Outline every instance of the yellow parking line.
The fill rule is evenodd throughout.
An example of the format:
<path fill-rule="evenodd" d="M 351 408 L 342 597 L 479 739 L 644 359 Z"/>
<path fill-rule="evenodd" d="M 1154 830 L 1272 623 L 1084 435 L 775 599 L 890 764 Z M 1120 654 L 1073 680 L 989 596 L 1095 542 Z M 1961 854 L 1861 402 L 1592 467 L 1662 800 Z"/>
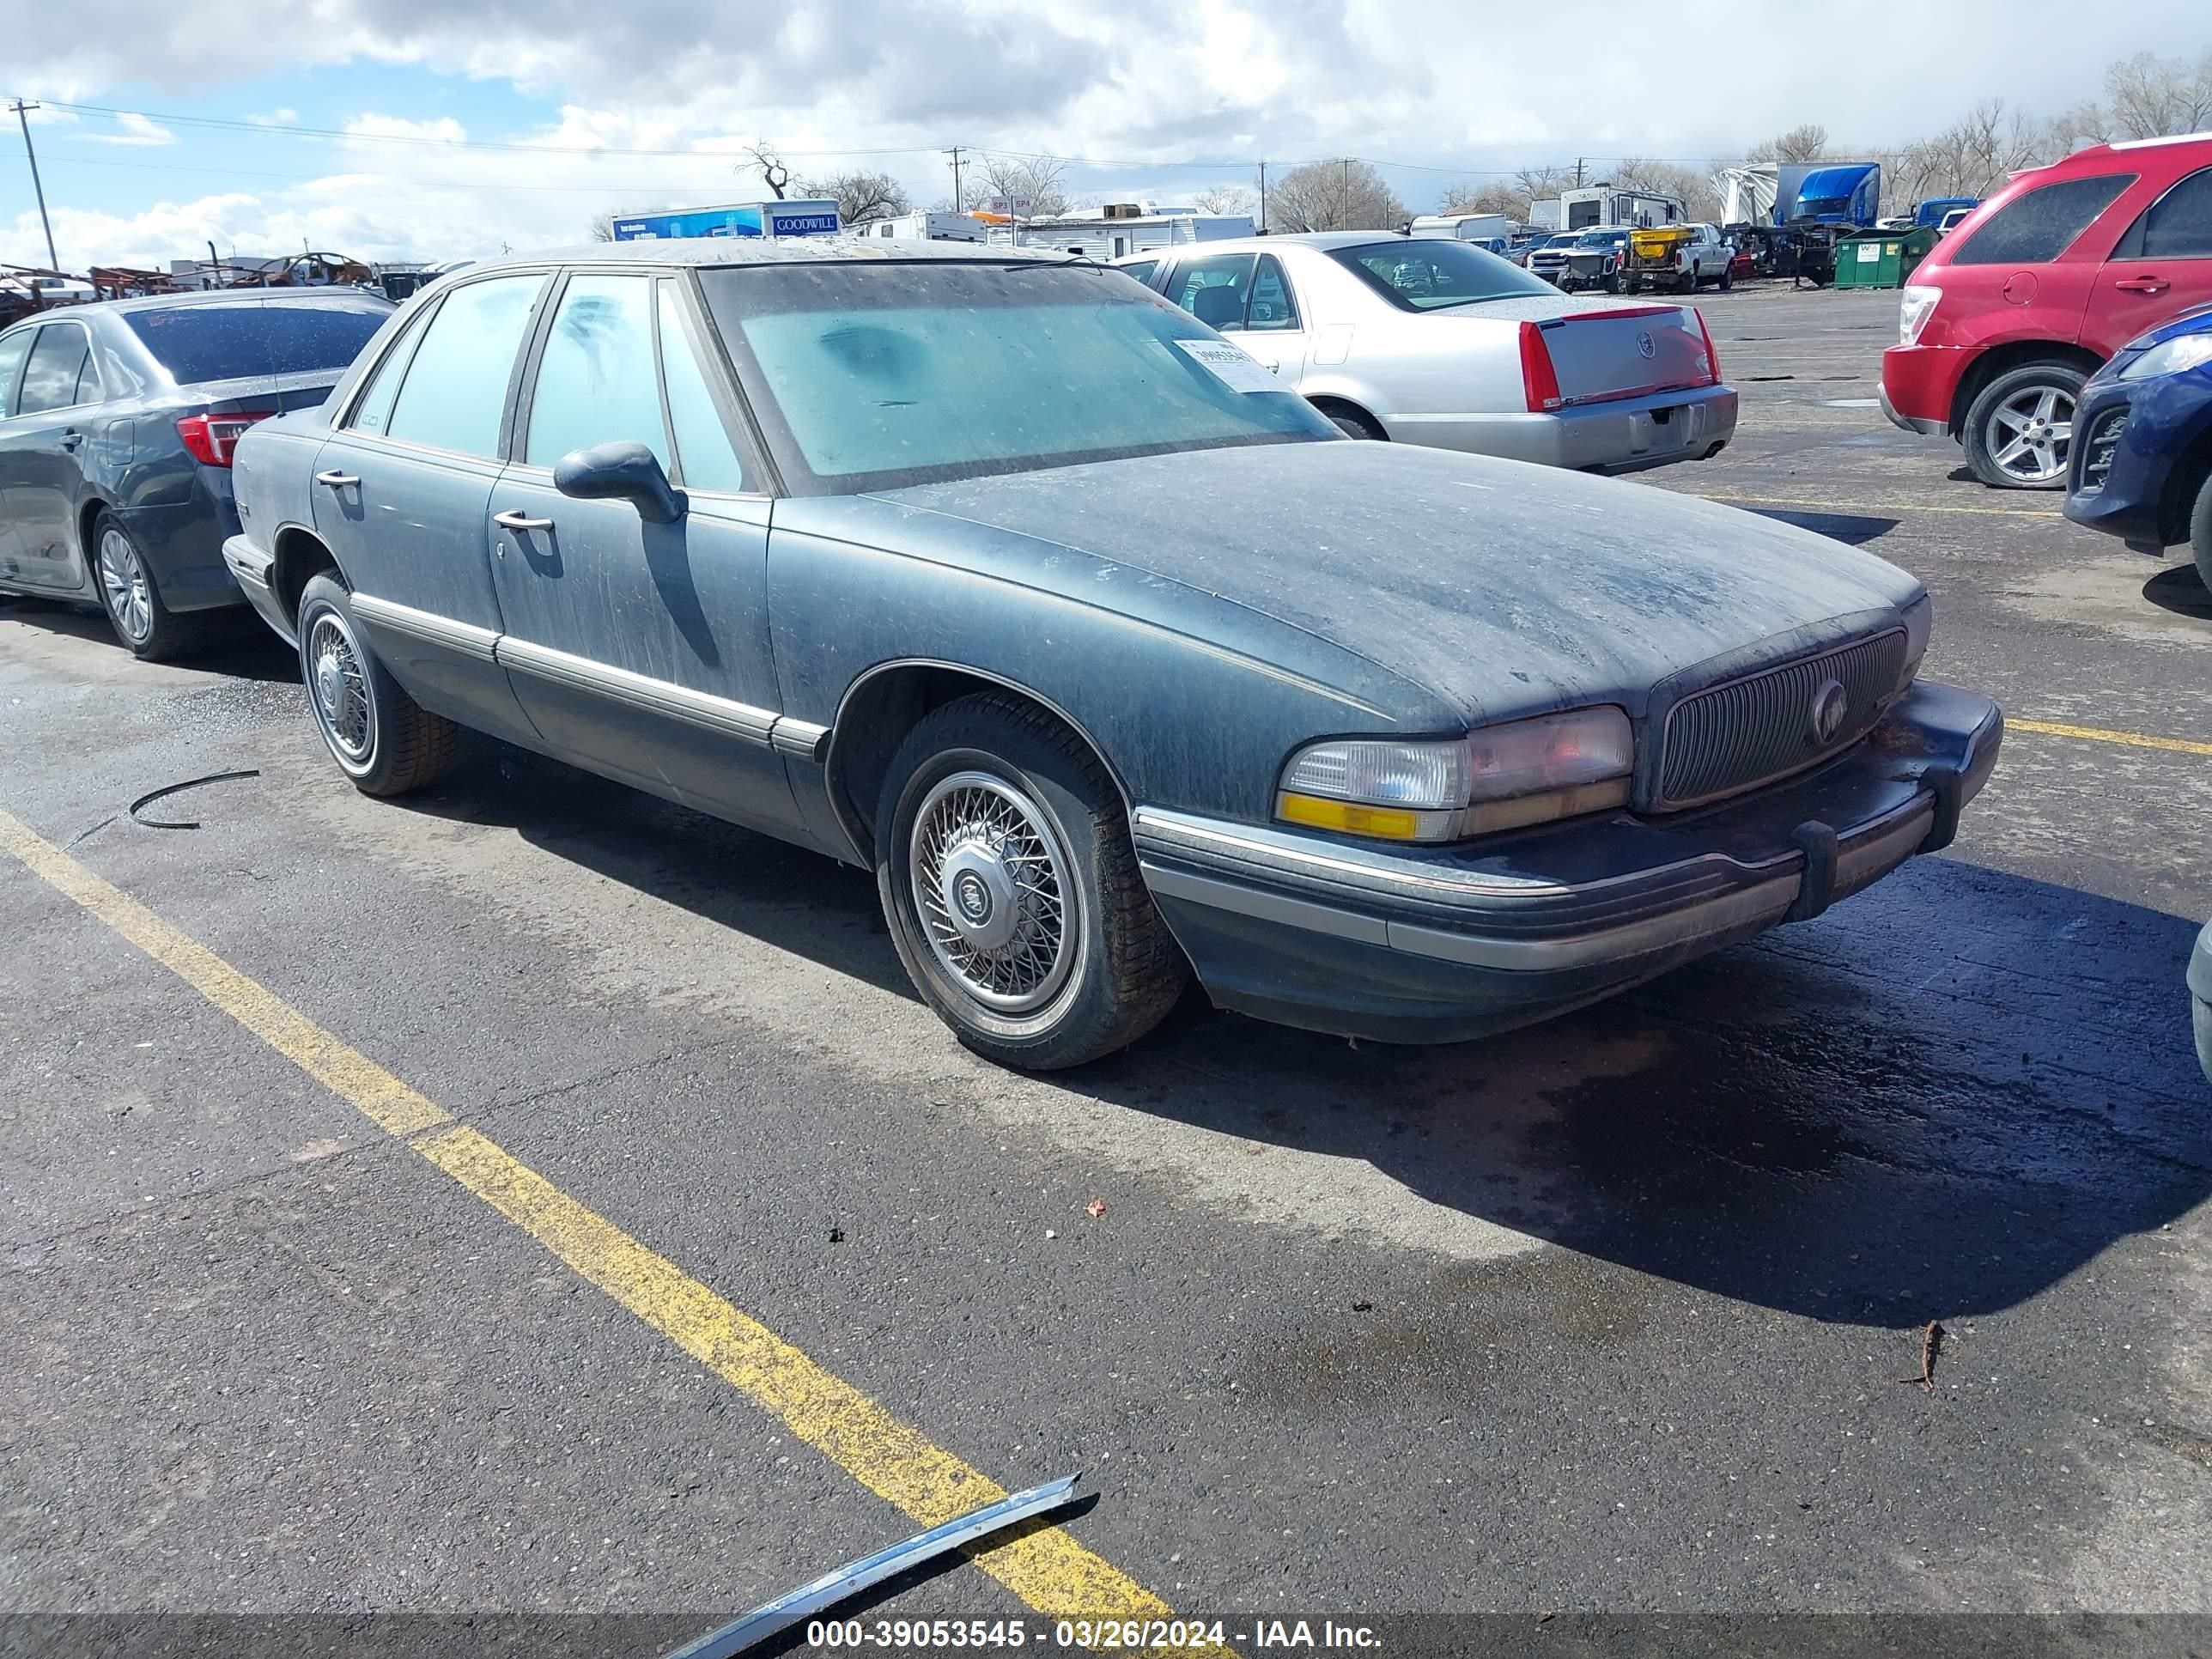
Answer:
<path fill-rule="evenodd" d="M 860 1482 L 927 1528 L 1007 1496 L 1006 1490 L 891 1413 L 667 1260 L 564 1193 L 477 1130 L 471 1128 L 121 890 L 0 810 L 0 848 L 203 995 L 206 1000 L 517 1226 L 647 1325 L 702 1364 Z M 1168 1603 L 1057 1528 L 1046 1528 L 971 1552 L 979 1565 L 1027 1604 L 1048 1616 L 1145 1621 L 1174 1617 Z"/>
<path fill-rule="evenodd" d="M 2212 757 L 2212 744 L 2073 725 L 2007 718 L 2006 727 L 2008 732 L 2022 732 L 2096 741 L 2156 750 Z"/>

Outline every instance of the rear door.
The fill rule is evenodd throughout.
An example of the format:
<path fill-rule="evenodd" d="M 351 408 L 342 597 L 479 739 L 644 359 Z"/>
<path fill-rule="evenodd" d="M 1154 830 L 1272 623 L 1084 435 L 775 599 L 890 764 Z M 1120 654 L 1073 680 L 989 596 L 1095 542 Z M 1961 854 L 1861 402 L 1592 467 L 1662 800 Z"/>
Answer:
<path fill-rule="evenodd" d="M 522 271 L 456 280 L 418 322 L 392 341 L 319 453 L 313 494 L 315 531 L 336 557 L 353 589 L 353 609 L 380 657 L 421 703 L 473 726 L 526 738 L 534 736 L 492 651 L 502 624 L 491 574 L 487 525 L 525 347 L 549 279 L 544 271 Z"/>
<path fill-rule="evenodd" d="M 9 452 L 14 440 L 11 417 L 16 386 L 37 328 L 27 325 L 0 334 L 0 480 L 10 466 Z M 20 544 L 8 503 L 4 483 L 0 483 L 0 576 L 12 580 L 14 568 L 20 554 Z"/>
<path fill-rule="evenodd" d="M 77 320 L 52 320 L 41 325 L 25 360 L 12 417 L 6 422 L 0 448 L 0 492 L 4 492 L 14 538 L 7 579 L 50 591 L 79 592 L 87 585 L 76 544 L 76 511 L 83 492 L 82 449 L 94 434 L 94 407 L 101 398 L 100 375 L 88 326 Z"/>
<path fill-rule="evenodd" d="M 586 269 L 571 273 L 554 303 L 518 416 L 512 457 L 491 496 L 492 568 L 505 629 L 498 651 L 526 712 L 548 744 L 605 772 L 690 805 L 753 823 L 796 824 L 797 814 L 781 757 L 770 744 L 779 698 L 769 640 L 767 544 L 770 507 L 732 401 L 678 278 Z M 554 465 L 574 451 L 620 440 L 645 443 L 685 494 L 688 511 L 671 524 L 647 523 L 630 501 L 566 497 L 553 486 Z"/>
<path fill-rule="evenodd" d="M 2172 184 L 2135 218 L 2100 271 L 2083 331 L 2084 342 L 2108 357 L 2130 340 L 2192 307 L 2212 302 L 2212 166 L 2191 172 Z"/>
<path fill-rule="evenodd" d="M 1294 388 L 1302 378 L 1308 350 L 1305 323 L 1279 258 L 1273 254 L 1234 253 L 1185 258 L 1177 263 L 1166 283 L 1167 296 L 1200 321 L 1218 331 Z"/>

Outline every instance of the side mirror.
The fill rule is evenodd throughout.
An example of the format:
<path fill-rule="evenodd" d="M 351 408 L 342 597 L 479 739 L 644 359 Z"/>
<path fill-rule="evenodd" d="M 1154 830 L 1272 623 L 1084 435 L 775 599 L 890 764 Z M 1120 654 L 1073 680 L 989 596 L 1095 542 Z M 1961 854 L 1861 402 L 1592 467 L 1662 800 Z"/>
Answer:
<path fill-rule="evenodd" d="M 562 457 L 554 467 L 554 485 L 561 494 L 579 500 L 616 499 L 629 501 L 646 522 L 671 523 L 683 517 L 689 507 L 684 495 L 672 486 L 659 460 L 644 443 L 621 440 L 574 451 Z"/>

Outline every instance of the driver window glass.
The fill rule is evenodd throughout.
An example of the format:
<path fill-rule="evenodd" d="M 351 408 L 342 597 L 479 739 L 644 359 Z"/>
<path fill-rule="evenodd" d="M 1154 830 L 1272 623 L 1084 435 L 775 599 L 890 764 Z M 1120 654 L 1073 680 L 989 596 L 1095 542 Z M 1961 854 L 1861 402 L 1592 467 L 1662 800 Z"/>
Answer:
<path fill-rule="evenodd" d="M 684 328 L 672 283 L 662 281 L 659 287 L 659 337 L 665 388 L 684 487 L 716 492 L 741 493 L 749 488 L 696 354 Z"/>
<path fill-rule="evenodd" d="M 666 470 L 671 465 L 671 448 L 665 428 L 653 351 L 650 280 L 639 276 L 579 275 L 570 280 L 562 297 L 539 362 L 529 416 L 525 464 L 550 467 L 571 451 L 611 441 L 632 441 L 646 444 Z"/>

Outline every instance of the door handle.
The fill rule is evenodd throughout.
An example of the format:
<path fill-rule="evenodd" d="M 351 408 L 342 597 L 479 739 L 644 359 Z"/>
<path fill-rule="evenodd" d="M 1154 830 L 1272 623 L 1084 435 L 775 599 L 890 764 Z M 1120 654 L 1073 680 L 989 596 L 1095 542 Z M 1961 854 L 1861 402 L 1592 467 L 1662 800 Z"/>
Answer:
<path fill-rule="evenodd" d="M 548 531 L 554 528 L 554 520 L 549 518 L 532 518 L 518 510 L 510 509 L 494 515 L 492 522 L 504 528 L 517 532 Z"/>
<path fill-rule="evenodd" d="M 347 474 L 333 470 L 315 474 L 315 483 L 334 489 L 343 489 L 358 485 L 361 481 L 358 476 Z"/>
<path fill-rule="evenodd" d="M 75 451 L 83 442 L 83 434 L 72 428 L 65 431 L 60 441 L 61 446 L 67 450 Z"/>
<path fill-rule="evenodd" d="M 2114 286 L 2119 289 L 2154 295 L 2165 292 L 2171 285 L 2166 281 L 2152 276 L 2116 281 Z"/>

